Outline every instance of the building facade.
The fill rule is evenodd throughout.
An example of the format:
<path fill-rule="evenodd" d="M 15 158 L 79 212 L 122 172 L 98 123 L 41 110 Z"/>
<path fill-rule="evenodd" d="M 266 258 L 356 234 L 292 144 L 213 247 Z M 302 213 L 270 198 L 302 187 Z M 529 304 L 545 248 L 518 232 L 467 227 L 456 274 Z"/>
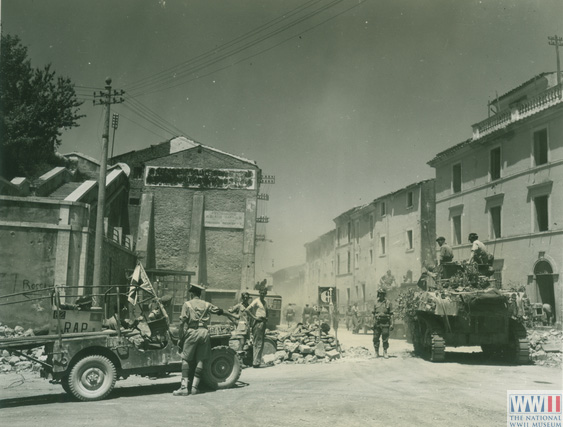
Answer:
<path fill-rule="evenodd" d="M 306 244 L 305 284 L 306 294 L 317 298 L 318 286 L 333 286 L 336 290 L 339 307 L 341 312 L 349 305 L 356 303 L 364 311 L 376 301 L 377 290 L 382 286 L 389 288 L 416 281 L 420 276 L 423 266 L 434 265 L 436 252 L 434 180 L 425 180 L 378 198 L 368 204 L 350 209 L 334 219 L 335 229 L 312 242 Z M 389 280 L 388 271 L 395 280 Z"/>
<path fill-rule="evenodd" d="M 225 153 L 181 137 L 145 149 L 128 153 L 113 158 L 111 162 L 123 162 L 129 165 L 132 171 L 131 189 L 129 201 L 132 223 L 136 225 L 135 237 L 138 257 L 150 268 L 192 271 L 196 274 L 192 281 L 209 286 L 206 298 L 221 306 L 232 304 L 241 289 L 253 289 L 255 282 L 255 255 L 256 229 L 261 172 L 254 161 Z M 174 307 L 180 307 L 186 295 L 175 293 Z"/>
<path fill-rule="evenodd" d="M 556 73 L 543 73 L 498 98 L 493 116 L 473 125 L 473 137 L 436 155 L 428 164 L 436 169 L 436 209 L 437 231 L 446 237 L 452 245 L 456 260 L 468 259 L 471 254 L 467 234 L 474 231 L 494 256 L 495 277 L 499 285 L 506 289 L 524 287 L 532 302 L 550 304 L 555 311 L 556 321 L 561 322 L 563 300 L 561 270 L 563 259 L 563 105 L 561 86 L 557 81 Z"/>

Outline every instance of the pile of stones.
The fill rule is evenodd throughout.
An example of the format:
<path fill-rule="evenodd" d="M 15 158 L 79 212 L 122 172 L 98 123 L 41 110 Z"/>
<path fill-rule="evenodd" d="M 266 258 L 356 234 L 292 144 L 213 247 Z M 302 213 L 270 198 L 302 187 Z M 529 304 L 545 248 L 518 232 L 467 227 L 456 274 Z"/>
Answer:
<path fill-rule="evenodd" d="M 534 364 L 543 366 L 558 367 L 562 367 L 563 332 L 555 329 L 547 330 L 535 329 L 537 330 L 528 330 L 528 336 L 530 347 L 530 358 Z"/>
<path fill-rule="evenodd" d="M 321 324 L 314 324 L 308 326 L 299 324 L 285 331 L 281 330 L 272 332 L 267 335 L 278 342 L 278 351 L 274 354 L 263 355 L 264 362 L 270 364 L 293 363 L 299 364 L 318 363 L 328 363 L 336 359 L 340 358 L 341 354 L 338 348 L 338 343 L 335 337 Z"/>
<path fill-rule="evenodd" d="M 24 356 L 3 349 L 0 353 L 0 373 L 27 371 L 39 370 L 41 364 L 33 362 Z M 34 334 L 32 329 L 25 330 L 22 326 L 16 326 L 13 328 L 0 323 L 0 339 L 22 337 L 33 336 Z M 43 355 L 43 347 L 28 350 L 24 350 L 23 353 L 27 354 L 36 359 L 43 360 L 47 357 Z"/>

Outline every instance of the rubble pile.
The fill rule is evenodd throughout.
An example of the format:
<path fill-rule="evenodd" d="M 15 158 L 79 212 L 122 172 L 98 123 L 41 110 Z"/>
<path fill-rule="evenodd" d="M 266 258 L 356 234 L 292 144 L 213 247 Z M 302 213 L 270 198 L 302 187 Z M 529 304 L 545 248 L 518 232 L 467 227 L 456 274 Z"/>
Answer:
<path fill-rule="evenodd" d="M 556 367 L 562 367 L 563 332 L 554 329 L 548 330 L 540 330 L 528 330 L 528 336 L 530 347 L 530 358 L 534 364 L 543 366 Z"/>
<path fill-rule="evenodd" d="M 20 355 L 15 352 L 11 353 L 5 349 L 0 352 L 0 373 L 39 370 L 40 364 L 32 361 L 25 357 Z M 26 330 L 22 327 L 18 326 L 11 328 L 0 323 L 0 339 L 21 337 L 34 336 L 33 330 L 31 329 Z M 22 352 L 38 360 L 43 360 L 47 357 L 43 355 L 43 347 L 27 350 Z"/>
<path fill-rule="evenodd" d="M 307 326 L 299 324 L 298 325 L 286 331 L 275 331 L 269 334 L 278 344 L 278 351 L 274 354 L 264 355 L 264 362 L 276 364 L 285 363 L 295 363 L 299 364 L 314 363 L 327 363 L 340 357 L 337 340 L 333 335 L 329 333 L 329 328 L 322 325 L 311 325 Z"/>

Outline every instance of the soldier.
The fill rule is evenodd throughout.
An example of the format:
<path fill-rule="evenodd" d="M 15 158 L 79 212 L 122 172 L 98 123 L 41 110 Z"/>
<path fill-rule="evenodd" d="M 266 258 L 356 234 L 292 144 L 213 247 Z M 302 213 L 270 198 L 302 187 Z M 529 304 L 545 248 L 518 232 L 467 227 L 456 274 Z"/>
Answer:
<path fill-rule="evenodd" d="M 292 322 L 293 323 L 295 316 L 295 311 L 292 303 L 289 303 L 287 308 L 286 309 L 286 321 L 289 328 Z"/>
<path fill-rule="evenodd" d="M 304 325 L 309 325 L 312 319 L 311 319 L 313 312 L 312 306 L 311 308 L 309 305 L 310 304 L 306 304 L 303 310 L 302 317 L 302 321 Z"/>
<path fill-rule="evenodd" d="M 469 233 L 468 239 L 472 244 L 471 255 L 468 262 L 472 262 L 478 264 L 489 264 L 489 255 L 484 244 L 478 240 L 478 235 L 475 233 Z"/>
<path fill-rule="evenodd" d="M 352 326 L 353 334 L 357 334 L 359 331 L 361 325 L 360 324 L 359 309 L 358 311 L 357 303 L 354 303 L 352 307 Z"/>
<path fill-rule="evenodd" d="M 440 258 L 439 263 L 442 264 L 447 262 L 451 262 L 453 259 L 453 253 L 452 249 L 449 245 L 445 243 L 446 239 L 441 236 L 436 239 L 436 241 L 440 247 Z"/>
<path fill-rule="evenodd" d="M 243 292 L 241 295 L 241 302 L 232 307 L 228 309 L 229 312 L 235 315 L 239 315 L 239 319 L 237 323 L 237 327 L 235 331 L 236 335 L 240 335 L 245 337 L 245 342 L 249 341 L 250 335 L 250 324 L 247 313 L 243 312 L 244 309 L 249 306 L 250 300 L 250 296 L 248 292 Z"/>
<path fill-rule="evenodd" d="M 253 338 L 253 368 L 260 368 L 261 366 L 263 347 L 268 315 L 268 309 L 265 297 L 267 294 L 267 290 L 265 286 L 259 290 L 259 297 L 253 300 L 251 304 L 240 312 L 243 313 L 247 313 L 253 320 L 252 334 Z"/>
<path fill-rule="evenodd" d="M 189 290 L 191 299 L 183 304 L 180 318 L 182 325 L 183 333 L 181 334 L 182 362 L 182 376 L 180 388 L 172 393 L 175 396 L 186 396 L 190 394 L 197 394 L 204 361 L 210 357 L 211 351 L 210 336 L 207 328 L 210 320 L 210 314 L 224 315 L 228 317 L 234 317 L 208 302 L 200 299 L 202 291 L 204 290 L 203 286 L 192 284 Z"/>
<path fill-rule="evenodd" d="M 373 314 L 374 316 L 374 329 L 373 341 L 376 357 L 380 357 L 379 348 L 381 338 L 383 344 L 384 358 L 388 359 L 388 355 L 387 351 L 389 346 L 389 332 L 393 330 L 393 316 L 391 303 L 386 298 L 386 290 L 380 288 L 377 292 L 377 300 L 374 306 Z"/>

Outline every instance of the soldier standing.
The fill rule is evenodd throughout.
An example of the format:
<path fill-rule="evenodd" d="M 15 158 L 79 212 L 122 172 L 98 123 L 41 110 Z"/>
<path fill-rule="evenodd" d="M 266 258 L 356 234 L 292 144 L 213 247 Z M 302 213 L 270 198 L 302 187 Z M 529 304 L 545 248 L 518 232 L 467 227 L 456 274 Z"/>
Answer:
<path fill-rule="evenodd" d="M 306 304 L 303 310 L 302 317 L 302 321 L 304 325 L 309 325 L 312 319 L 311 319 L 313 311 L 312 307 L 309 306 L 309 304 Z"/>
<path fill-rule="evenodd" d="M 380 341 L 380 337 L 383 344 L 383 357 L 387 359 L 388 355 L 387 351 L 389 346 L 389 333 L 393 328 L 393 316 L 391 303 L 386 298 L 386 290 L 380 288 L 377 292 L 377 300 L 374 306 L 373 314 L 374 316 L 374 329 L 373 341 L 376 357 L 380 357 L 379 349 Z"/>
<path fill-rule="evenodd" d="M 253 300 L 251 304 L 240 312 L 246 312 L 254 320 L 252 329 L 253 343 L 253 368 L 260 368 L 261 366 L 263 348 L 268 315 L 268 309 L 265 297 L 267 293 L 267 290 L 264 285 L 259 291 L 259 297 Z"/>
<path fill-rule="evenodd" d="M 203 364 L 205 360 L 209 359 L 211 352 L 210 336 L 208 329 L 211 314 L 224 315 L 231 318 L 231 315 L 223 312 L 223 310 L 201 299 L 201 294 L 204 289 L 203 286 L 192 284 L 189 290 L 191 299 L 183 304 L 180 318 L 183 330 L 182 337 L 182 374 L 181 385 L 179 389 L 173 392 L 173 396 L 186 396 L 190 394 L 197 394 L 200 380 L 203 369 Z"/>

